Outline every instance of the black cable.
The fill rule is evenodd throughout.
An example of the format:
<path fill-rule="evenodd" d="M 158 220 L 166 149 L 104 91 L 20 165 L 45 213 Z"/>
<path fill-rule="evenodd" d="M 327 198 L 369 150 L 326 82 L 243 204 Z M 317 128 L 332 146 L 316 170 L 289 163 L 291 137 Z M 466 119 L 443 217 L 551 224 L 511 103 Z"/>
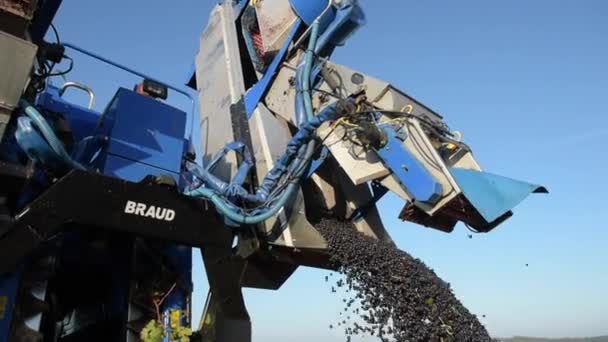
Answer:
<path fill-rule="evenodd" d="M 68 68 L 66 70 L 57 72 L 58 73 L 50 73 L 45 76 L 47 77 L 61 76 L 65 75 L 71 71 L 72 71 L 74 64 L 74 62 L 72 58 L 66 55 L 64 55 L 64 58 L 69 60 L 70 63 Z"/>
<path fill-rule="evenodd" d="M 347 95 L 348 91 L 345 86 L 342 76 L 338 71 L 330 68 L 329 72 L 332 73 L 337 76 L 338 79 L 340 83 L 339 87 L 340 89 L 340 97 L 342 98 L 346 98 L 346 93 Z"/>
<path fill-rule="evenodd" d="M 472 151 L 470 147 L 466 144 L 460 141 L 455 140 L 445 135 L 451 135 L 447 126 L 448 125 L 443 124 L 443 127 L 437 127 L 441 125 L 426 118 L 419 116 L 402 112 L 390 110 L 385 110 L 379 109 L 372 112 L 391 114 L 403 117 L 414 118 L 421 122 L 424 126 L 428 129 L 440 140 L 444 142 L 453 144 L 462 148 L 468 151 Z"/>
<path fill-rule="evenodd" d="M 61 40 L 58 31 L 53 23 L 51 23 L 50 26 L 54 34 L 56 39 L 56 43 L 59 45 L 61 45 Z M 44 78 L 47 78 L 52 72 L 56 64 L 54 61 L 50 66 L 45 63 L 47 62 L 42 63 L 42 64 L 48 67 L 48 71 L 45 71 L 44 76 Z"/>
<path fill-rule="evenodd" d="M 50 26 L 52 30 L 54 33 L 56 40 L 57 44 L 61 45 L 61 41 L 59 36 L 58 31 L 54 25 L 54 24 L 51 23 Z"/>
<path fill-rule="evenodd" d="M 424 149 L 421 144 L 412 132 L 410 128 L 411 123 L 407 122 L 403 125 L 406 127 L 408 134 L 411 139 L 412 143 L 414 146 L 418 151 L 423 158 L 432 166 L 437 170 L 441 172 L 443 172 L 442 168 L 441 167 L 437 161 L 435 161 L 433 157 L 428 155 L 428 154 Z"/>
<path fill-rule="evenodd" d="M 265 203 L 261 207 L 256 209 L 267 206 L 273 202 L 280 193 L 284 191 L 290 183 L 294 181 L 295 177 L 294 176 L 301 172 L 303 167 L 299 169 L 292 170 L 291 174 L 284 176 L 281 182 L 269 196 L 269 200 Z M 318 154 L 324 146 L 324 144 L 335 131 L 338 128 L 335 125 L 329 132 L 321 141 L 316 147 L 315 150 L 314 155 Z"/>
<path fill-rule="evenodd" d="M 402 117 L 415 118 L 424 123 L 432 127 L 438 126 L 438 124 L 437 123 L 432 121 L 427 118 L 421 116 L 410 114 L 403 112 L 393 110 L 375 109 L 374 109 L 369 111 L 365 111 L 365 113 L 375 113 L 390 114 Z M 449 134 L 449 130 L 444 127 L 443 126 L 443 130 L 445 130 Z"/>

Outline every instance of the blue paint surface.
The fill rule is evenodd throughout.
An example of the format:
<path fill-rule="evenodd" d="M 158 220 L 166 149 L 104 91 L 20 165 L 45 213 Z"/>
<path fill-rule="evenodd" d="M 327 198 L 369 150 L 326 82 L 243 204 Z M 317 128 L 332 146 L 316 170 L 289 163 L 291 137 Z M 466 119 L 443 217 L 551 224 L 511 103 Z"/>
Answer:
<path fill-rule="evenodd" d="M 384 163 L 393 173 L 397 179 L 414 198 L 416 202 L 422 202 L 432 204 L 436 202 L 440 197 L 442 193 L 442 187 L 417 159 L 404 147 L 402 142 L 397 136 L 395 131 L 389 127 L 385 127 L 385 131 L 388 137 L 388 144 L 382 148 L 377 150 L 378 155 Z"/>
<path fill-rule="evenodd" d="M 110 137 L 110 141 L 105 153 L 175 173 L 179 173 L 184 152 L 184 139 L 187 117 L 186 113 L 161 102 L 138 94 L 121 87 L 102 118 L 103 124 L 99 126 L 98 134 Z"/>
<path fill-rule="evenodd" d="M 69 102 L 63 99 L 59 94 L 59 88 L 49 85 L 45 91 L 38 98 L 36 102 L 36 107 L 39 108 L 57 113 L 61 113 L 69 123 L 73 133 L 74 139 L 77 141 L 92 135 L 94 131 L 101 114 L 95 111 Z"/>
<path fill-rule="evenodd" d="M 321 15 L 328 5 L 328 0 L 289 0 L 290 3 L 293 9 L 296 13 L 308 26 L 312 25 L 313 21 L 320 15 Z M 328 13 L 321 19 L 321 29 L 324 29 L 332 20 L 335 14 L 335 9 L 333 8 L 328 11 Z"/>
<path fill-rule="evenodd" d="M 547 192 L 545 188 L 537 185 L 485 172 L 459 168 L 452 168 L 450 171 L 456 181 L 467 199 L 488 222 L 492 222 L 512 209 L 532 193 Z"/>
<path fill-rule="evenodd" d="M 249 119 L 270 87 L 283 61 L 290 45 L 302 22 L 299 20 L 294 23 L 284 45 L 276 56 L 271 64 L 267 69 L 262 79 L 257 82 L 245 96 L 245 105 L 247 116 Z"/>

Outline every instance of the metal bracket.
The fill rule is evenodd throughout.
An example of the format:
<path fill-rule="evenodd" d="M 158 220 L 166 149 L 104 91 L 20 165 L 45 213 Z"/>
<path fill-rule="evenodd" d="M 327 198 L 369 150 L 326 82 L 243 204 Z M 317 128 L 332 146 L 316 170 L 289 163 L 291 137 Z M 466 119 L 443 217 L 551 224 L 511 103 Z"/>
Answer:
<path fill-rule="evenodd" d="M 252 116 L 259 103 L 269 89 L 280 66 L 287 53 L 289 47 L 299 29 L 302 24 L 302 20 L 297 20 L 294 24 L 292 29 L 287 38 L 283 47 L 275 57 L 261 80 L 256 83 L 247 93 L 245 97 L 245 107 L 248 119 Z"/>
<path fill-rule="evenodd" d="M 353 213 L 349 219 L 355 222 L 363 218 L 370 209 L 382 198 L 383 198 L 386 193 L 388 193 L 389 189 L 383 186 L 380 182 L 372 181 L 371 184 L 371 188 L 373 195 L 372 199 L 370 199 L 367 203 L 360 207 L 355 211 Z"/>
<path fill-rule="evenodd" d="M 440 199 L 442 192 L 442 186 L 408 150 L 403 143 L 404 136 L 394 130 L 392 126 L 386 125 L 381 127 L 386 132 L 388 140 L 387 144 L 383 147 L 375 151 L 387 167 L 392 171 L 396 178 L 406 191 L 411 194 L 415 202 L 421 202 L 429 204 L 434 204 Z"/>

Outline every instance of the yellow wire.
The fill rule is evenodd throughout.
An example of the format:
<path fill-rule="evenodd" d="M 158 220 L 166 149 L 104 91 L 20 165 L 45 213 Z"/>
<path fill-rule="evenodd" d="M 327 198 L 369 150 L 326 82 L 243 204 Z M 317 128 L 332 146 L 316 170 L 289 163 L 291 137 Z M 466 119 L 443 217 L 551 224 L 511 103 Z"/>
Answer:
<path fill-rule="evenodd" d="M 401 123 L 407 120 L 406 118 L 396 118 L 389 120 L 384 123 L 390 124 L 397 123 Z"/>
<path fill-rule="evenodd" d="M 336 125 L 342 125 L 354 128 L 360 127 L 359 126 L 354 124 L 350 122 L 344 117 L 343 117 L 339 119 L 333 124 Z"/>

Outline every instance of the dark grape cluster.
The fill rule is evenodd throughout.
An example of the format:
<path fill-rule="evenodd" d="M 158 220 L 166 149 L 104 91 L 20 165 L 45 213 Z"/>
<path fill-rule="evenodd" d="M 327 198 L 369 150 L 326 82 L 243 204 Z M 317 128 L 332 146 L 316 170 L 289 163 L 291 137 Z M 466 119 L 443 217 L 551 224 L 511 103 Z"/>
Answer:
<path fill-rule="evenodd" d="M 367 237 L 356 231 L 351 223 L 325 219 L 314 225 L 328 242 L 333 266 L 344 276 L 332 286 L 332 292 L 342 289 L 350 297 L 343 300 L 345 307 L 337 324 L 333 324 L 329 327 L 344 329 L 347 341 L 351 340 L 352 336 L 365 334 L 375 336 L 382 341 L 492 341 L 485 328 L 474 315 L 467 310 L 454 295 L 449 284 L 443 281 L 421 261 L 412 257 L 392 244 Z"/>

